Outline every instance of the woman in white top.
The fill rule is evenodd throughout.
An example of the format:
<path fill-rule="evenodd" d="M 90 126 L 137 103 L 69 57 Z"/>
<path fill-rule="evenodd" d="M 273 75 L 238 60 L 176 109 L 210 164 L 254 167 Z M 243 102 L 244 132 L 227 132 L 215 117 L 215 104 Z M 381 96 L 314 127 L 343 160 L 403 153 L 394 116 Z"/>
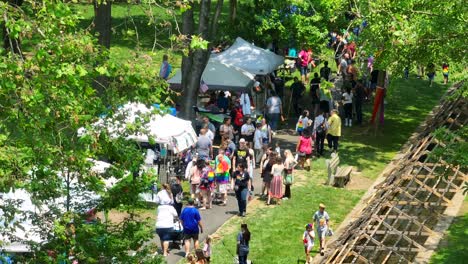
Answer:
<path fill-rule="evenodd" d="M 168 255 L 168 251 L 169 243 L 172 239 L 172 233 L 174 229 L 174 220 L 177 216 L 177 213 L 175 209 L 172 205 L 159 205 L 157 209 L 156 232 L 160 238 L 161 243 L 161 247 L 163 250 L 163 255 L 166 256 Z"/>
<path fill-rule="evenodd" d="M 157 204 L 162 205 L 172 205 L 173 203 L 173 198 L 171 190 L 169 184 L 163 184 L 162 186 L 162 190 L 158 192 L 155 199 Z"/>
<path fill-rule="evenodd" d="M 282 186 L 283 184 L 283 176 L 284 166 L 282 161 L 280 157 L 276 156 L 275 164 L 272 166 L 271 171 L 273 178 L 270 184 L 270 188 L 269 193 L 267 204 L 270 204 L 271 197 L 272 198 L 277 200 L 277 204 L 280 204 L 280 200 L 283 196 Z"/>
<path fill-rule="evenodd" d="M 349 86 L 348 88 L 347 86 L 345 94 L 344 92 L 342 96 L 343 98 L 343 102 L 345 114 L 345 126 L 352 126 L 352 107 L 353 95 Z"/>
<path fill-rule="evenodd" d="M 255 127 L 252 123 L 252 119 L 249 117 L 248 119 L 247 117 L 246 123 L 242 125 L 241 130 L 241 137 L 245 139 L 248 143 L 249 144 L 249 148 L 253 148 L 253 144 L 254 138 Z"/>

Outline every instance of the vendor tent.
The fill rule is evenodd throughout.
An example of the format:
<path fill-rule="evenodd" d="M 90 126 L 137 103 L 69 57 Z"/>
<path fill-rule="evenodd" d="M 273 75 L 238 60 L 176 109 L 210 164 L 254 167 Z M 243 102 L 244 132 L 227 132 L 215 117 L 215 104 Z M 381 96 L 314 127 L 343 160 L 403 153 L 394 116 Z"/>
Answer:
<path fill-rule="evenodd" d="M 223 52 L 211 56 L 211 60 L 217 61 L 229 65 L 242 69 L 252 74 L 259 75 L 265 75 L 271 73 L 284 63 L 284 57 L 278 55 L 268 50 L 256 46 L 239 37 L 238 37 L 231 47 Z"/>
<path fill-rule="evenodd" d="M 238 91 L 240 92 L 245 91 L 249 91 L 250 88 L 252 88 L 254 81 L 254 76 L 251 74 L 241 69 L 234 66 L 229 66 L 224 63 L 210 59 L 202 75 L 202 82 L 208 86 L 208 90 L 219 90 Z M 168 82 L 173 89 L 181 89 L 181 85 L 182 75 L 180 69 Z"/>
<path fill-rule="evenodd" d="M 140 142 L 149 142 L 151 137 L 157 143 L 166 144 L 177 153 L 182 151 L 190 147 L 195 144 L 197 140 L 197 136 L 190 122 L 173 116 L 169 114 L 160 115 L 155 112 L 153 107 L 149 108 L 140 103 L 127 103 L 121 107 L 110 117 L 103 117 L 93 124 L 95 130 L 105 129 L 113 138 L 122 137 Z M 132 131 L 127 128 L 134 127 L 140 123 L 142 129 L 138 131 Z M 88 132 L 82 127 L 78 132 L 79 135 L 84 135 Z"/>

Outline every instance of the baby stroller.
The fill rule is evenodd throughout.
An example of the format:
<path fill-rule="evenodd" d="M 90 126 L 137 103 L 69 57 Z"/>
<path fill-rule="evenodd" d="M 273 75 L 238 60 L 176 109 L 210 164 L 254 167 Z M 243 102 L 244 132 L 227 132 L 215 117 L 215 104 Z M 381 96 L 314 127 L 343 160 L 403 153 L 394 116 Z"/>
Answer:
<path fill-rule="evenodd" d="M 171 243 L 171 248 L 180 249 L 184 242 L 183 226 L 179 220 L 175 220 L 174 225 L 174 229 L 171 235 L 172 240 Z"/>

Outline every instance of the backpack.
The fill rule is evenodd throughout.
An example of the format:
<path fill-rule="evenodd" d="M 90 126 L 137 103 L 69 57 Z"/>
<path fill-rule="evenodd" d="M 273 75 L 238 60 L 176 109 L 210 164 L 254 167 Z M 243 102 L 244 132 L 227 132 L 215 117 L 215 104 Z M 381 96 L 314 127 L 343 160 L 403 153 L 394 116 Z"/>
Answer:
<path fill-rule="evenodd" d="M 323 121 L 319 126 L 318 126 L 316 130 L 317 136 L 325 136 L 326 130 L 324 125 L 325 121 L 325 117 Z"/>
<path fill-rule="evenodd" d="M 240 127 L 241 126 L 243 125 L 243 121 L 244 117 L 242 111 L 242 109 L 238 108 L 235 110 L 235 114 L 234 123 L 235 125 Z"/>
<path fill-rule="evenodd" d="M 298 121 L 296 125 L 296 132 L 300 133 L 301 132 L 305 129 L 304 128 L 303 120 L 302 116 L 300 116 Z"/>

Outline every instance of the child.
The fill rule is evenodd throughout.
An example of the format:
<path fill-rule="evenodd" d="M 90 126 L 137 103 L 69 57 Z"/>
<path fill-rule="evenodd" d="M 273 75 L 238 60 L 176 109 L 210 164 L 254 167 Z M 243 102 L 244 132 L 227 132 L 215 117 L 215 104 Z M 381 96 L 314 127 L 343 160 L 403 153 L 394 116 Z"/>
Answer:
<path fill-rule="evenodd" d="M 296 125 L 296 130 L 298 134 L 298 135 L 302 135 L 302 132 L 306 129 L 307 129 L 309 121 L 309 111 L 307 110 L 302 111 L 304 112 L 300 116 Z"/>
<path fill-rule="evenodd" d="M 205 241 L 205 244 L 203 250 L 204 255 L 207 262 L 208 263 L 210 263 L 211 251 L 211 240 L 212 240 L 210 236 L 208 236 Z"/>
<path fill-rule="evenodd" d="M 195 256 L 193 254 L 189 254 L 188 256 L 187 254 L 186 260 L 187 262 L 185 263 L 190 264 L 196 264 Z"/>
<path fill-rule="evenodd" d="M 313 230 L 313 222 L 311 225 L 310 223 L 305 226 L 306 229 L 303 234 L 303 241 L 305 250 L 306 258 L 306 264 L 309 264 L 311 259 L 310 258 L 310 253 L 314 245 L 315 234 Z"/>
<path fill-rule="evenodd" d="M 206 261 L 206 256 L 205 258 L 203 250 L 199 249 L 196 249 L 195 253 L 197 261 L 196 260 L 196 264 L 204 264 L 208 263 Z"/>
<path fill-rule="evenodd" d="M 261 128 L 262 126 L 259 122 L 256 126 L 256 130 L 254 134 L 254 142 L 255 158 L 256 161 L 259 162 L 261 161 L 261 158 L 263 154 L 263 146 L 264 148 L 263 142 L 263 138 Z"/>
<path fill-rule="evenodd" d="M 275 147 L 275 151 L 277 154 L 280 159 L 281 157 L 281 149 L 279 145 L 279 143 L 276 143 Z"/>
<path fill-rule="evenodd" d="M 284 165 L 285 171 L 285 176 L 283 181 L 285 185 L 285 193 L 283 197 L 283 199 L 290 199 L 291 197 L 291 193 L 290 188 L 293 182 L 293 170 L 294 168 L 298 163 L 295 159 L 291 151 L 290 150 L 286 150 L 284 151 L 285 159 Z"/>
<path fill-rule="evenodd" d="M 444 62 L 442 66 L 442 71 L 444 80 L 444 84 L 445 86 L 448 82 L 449 72 L 449 64 L 445 63 Z"/>

